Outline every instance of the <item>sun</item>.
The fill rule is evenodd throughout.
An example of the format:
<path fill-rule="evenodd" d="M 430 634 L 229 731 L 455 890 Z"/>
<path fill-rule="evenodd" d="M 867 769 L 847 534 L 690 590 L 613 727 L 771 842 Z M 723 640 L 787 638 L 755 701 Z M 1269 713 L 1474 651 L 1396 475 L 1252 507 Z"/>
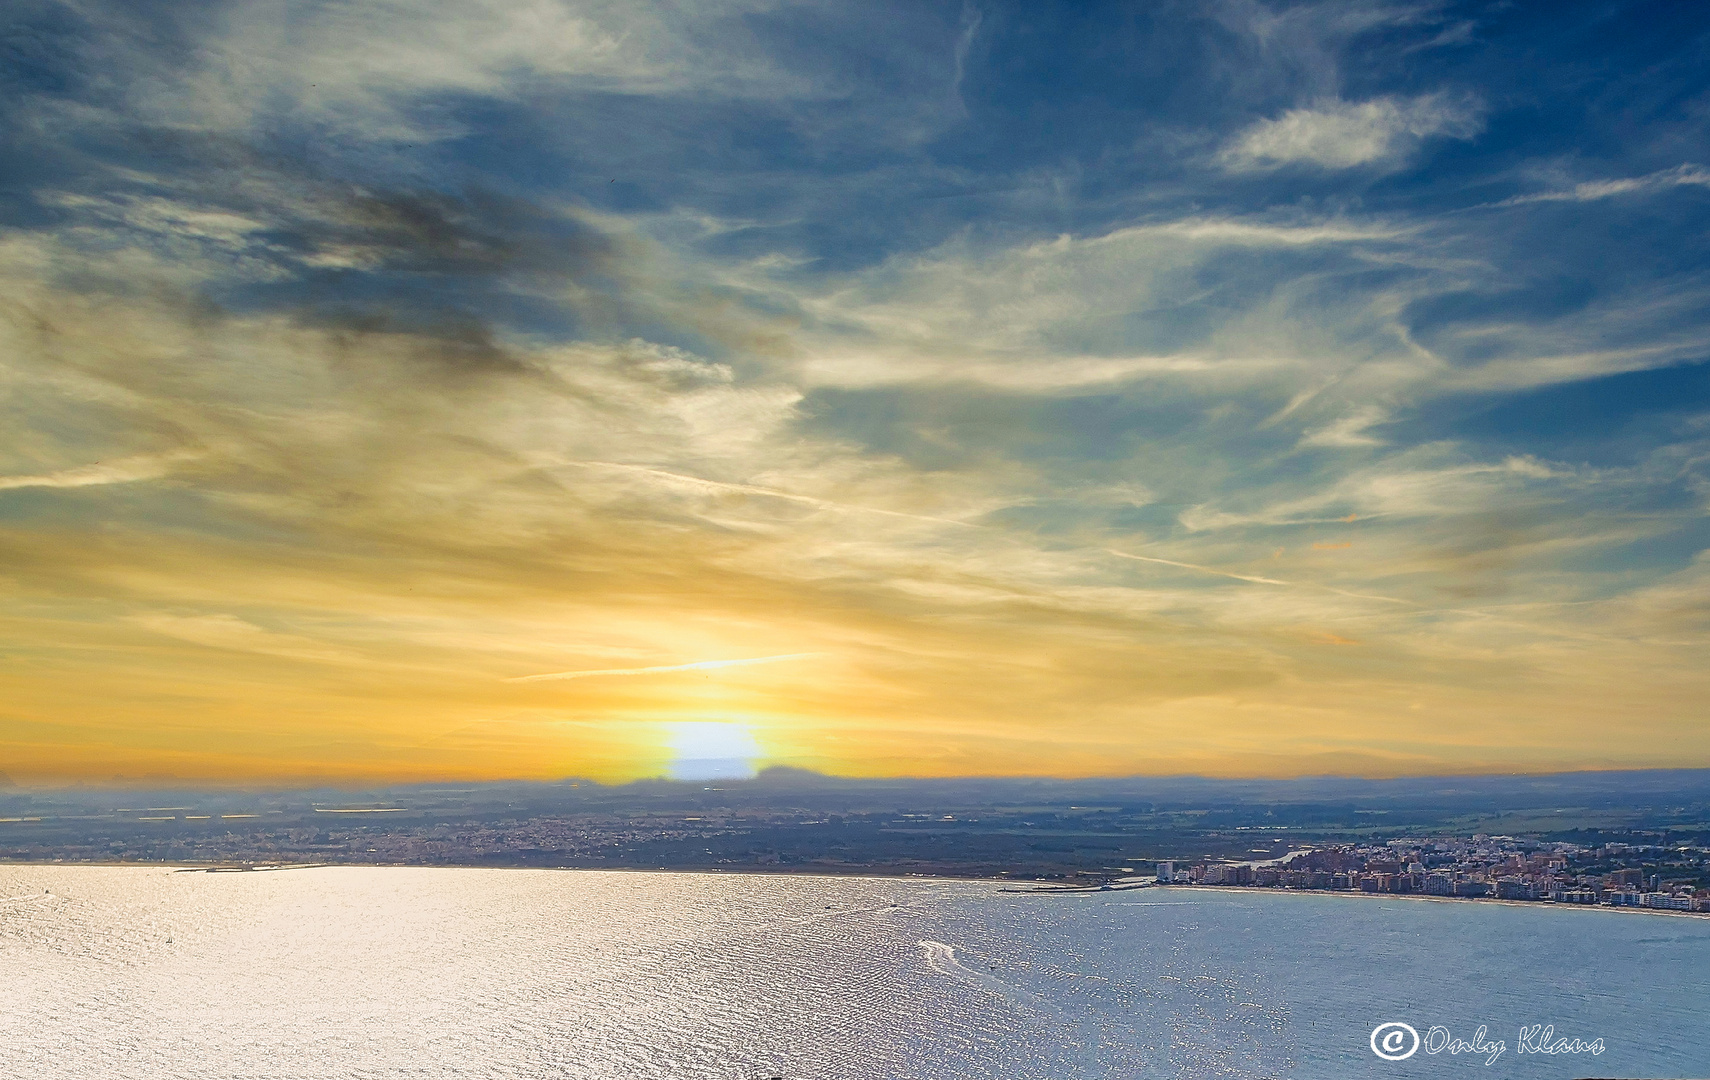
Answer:
<path fill-rule="evenodd" d="M 668 724 L 668 744 L 672 752 L 668 775 L 675 780 L 746 778 L 756 775 L 754 761 L 762 756 L 761 748 L 748 727 L 740 723 L 698 721 Z"/>

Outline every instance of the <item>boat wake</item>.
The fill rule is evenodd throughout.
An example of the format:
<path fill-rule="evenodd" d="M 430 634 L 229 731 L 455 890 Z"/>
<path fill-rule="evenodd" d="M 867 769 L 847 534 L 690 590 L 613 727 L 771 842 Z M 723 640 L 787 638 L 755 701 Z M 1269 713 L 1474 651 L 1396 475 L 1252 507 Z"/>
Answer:
<path fill-rule="evenodd" d="M 1082 1063 L 1090 1065 L 1099 1045 L 1099 1039 L 1087 1021 L 1076 1018 L 1046 997 L 1024 990 L 994 976 L 972 969 L 957 960 L 955 947 L 939 941 L 923 940 L 919 942 L 927 966 L 933 972 L 951 977 L 986 990 L 1023 1009 L 1043 1014 L 1074 1033 L 1073 1044 L 1078 1050 Z"/>

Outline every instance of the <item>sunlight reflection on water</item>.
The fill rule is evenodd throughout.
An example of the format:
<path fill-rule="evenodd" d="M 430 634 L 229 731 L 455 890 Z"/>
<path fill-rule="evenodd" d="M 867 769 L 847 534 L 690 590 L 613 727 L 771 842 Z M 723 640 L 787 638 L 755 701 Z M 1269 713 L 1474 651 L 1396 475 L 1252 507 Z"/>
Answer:
<path fill-rule="evenodd" d="M 1504 1076 L 1686 1074 L 1709 1030 L 1696 1005 L 1710 988 L 1710 922 L 1606 912 L 1180 890 L 1143 904 L 1126 894 L 1067 897 L 1000 893 L 989 883 L 815 877 L 391 868 L 332 868 L 233 874 L 172 873 L 161 868 L 0 867 L 1 1064 L 13 1073 L 78 1077 L 821 1077 L 886 1078 L 1413 1076 L 1483 1067 L 1441 1057 L 1389 1065 L 1365 1048 L 1371 1026 L 1387 1019 L 1507 1032 L 1536 1021 L 1610 1041 L 1610 1052 L 1577 1072 L 1549 1059 L 1506 1056 Z"/>

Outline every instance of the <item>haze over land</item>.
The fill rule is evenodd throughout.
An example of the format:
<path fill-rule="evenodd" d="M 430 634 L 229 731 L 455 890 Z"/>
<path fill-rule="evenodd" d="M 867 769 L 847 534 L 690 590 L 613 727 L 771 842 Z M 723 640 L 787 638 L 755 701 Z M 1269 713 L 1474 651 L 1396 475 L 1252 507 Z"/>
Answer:
<path fill-rule="evenodd" d="M 1710 766 L 1709 409 L 1709 16 L 1694 5 L 775 3 L 91 3 L 18 5 L 0 80 L 0 766 L 20 782 L 303 784 L 652 777 L 703 759 L 791 765 L 845 775 L 1415 774 Z"/>
<path fill-rule="evenodd" d="M 1634 864 L 1696 885 L 1710 882 L 1710 769 L 1495 777 L 1429 777 L 1376 781 L 1336 778 L 1232 781 L 1190 777 L 1059 780 L 1032 778 L 850 779 L 774 767 L 749 780 L 690 782 L 653 780 L 610 786 L 578 781 L 295 790 L 70 788 L 0 792 L 0 861 L 151 862 L 238 867 L 336 863 L 940 875 L 1111 881 L 1151 873 L 1153 861 L 1271 861 L 1305 849 L 1454 839 L 1493 834 L 1592 849 L 1615 843 L 1635 848 Z"/>

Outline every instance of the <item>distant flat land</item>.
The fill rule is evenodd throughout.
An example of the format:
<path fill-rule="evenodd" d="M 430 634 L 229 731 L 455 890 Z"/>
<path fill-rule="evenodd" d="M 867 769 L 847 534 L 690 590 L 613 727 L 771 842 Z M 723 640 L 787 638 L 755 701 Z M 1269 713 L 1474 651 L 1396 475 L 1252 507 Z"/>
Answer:
<path fill-rule="evenodd" d="M 1485 833 L 1559 838 L 1586 843 L 1710 846 L 1710 770 L 1364 781 L 1332 778 L 1285 781 L 1224 781 L 1189 778 L 1102 780 L 850 780 L 776 768 L 749 780 L 691 783 L 655 781 L 608 787 L 585 782 L 266 791 L 114 788 L 0 792 L 0 860 L 238 865 L 280 862 L 728 870 L 908 874 L 1094 881 L 1150 872 L 1153 861 L 1265 860 L 1305 846 L 1377 842 L 1396 837 Z"/>

